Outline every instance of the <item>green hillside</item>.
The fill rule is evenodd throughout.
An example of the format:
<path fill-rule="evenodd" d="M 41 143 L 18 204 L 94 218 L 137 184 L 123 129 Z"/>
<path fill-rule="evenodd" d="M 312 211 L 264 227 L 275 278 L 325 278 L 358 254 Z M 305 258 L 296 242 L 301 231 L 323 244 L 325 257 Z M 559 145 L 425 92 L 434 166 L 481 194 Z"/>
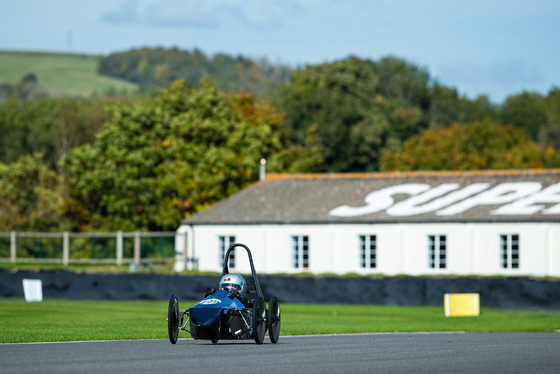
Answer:
<path fill-rule="evenodd" d="M 38 83 L 51 97 L 68 96 L 88 96 L 93 93 L 103 94 L 109 92 L 126 92 L 130 93 L 136 90 L 137 85 L 123 80 L 99 75 L 97 71 L 99 60 L 102 56 L 53 53 L 29 52 L 10 52 L 0 51 L 0 83 L 18 84 L 25 74 L 33 72 L 38 78 Z"/>

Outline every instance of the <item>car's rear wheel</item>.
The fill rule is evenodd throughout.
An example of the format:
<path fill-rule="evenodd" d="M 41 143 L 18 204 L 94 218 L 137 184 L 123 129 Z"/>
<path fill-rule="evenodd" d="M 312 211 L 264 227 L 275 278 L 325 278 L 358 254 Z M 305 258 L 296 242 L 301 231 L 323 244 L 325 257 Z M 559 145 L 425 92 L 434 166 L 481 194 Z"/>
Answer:
<path fill-rule="evenodd" d="M 180 320 L 180 315 L 178 301 L 177 297 L 174 295 L 172 295 L 169 302 L 168 313 L 168 319 L 167 317 L 168 324 L 168 328 L 169 338 L 172 344 L 176 343 L 178 339 L 178 333 L 181 321 Z"/>
<path fill-rule="evenodd" d="M 257 344 L 262 344 L 266 333 L 266 306 L 264 301 L 262 297 L 258 296 L 253 305 L 252 318 L 253 336 Z"/>
<path fill-rule="evenodd" d="M 269 304 L 267 326 L 268 328 L 270 341 L 273 343 L 277 343 L 280 333 L 281 318 L 279 301 L 277 297 L 273 296 L 271 299 Z"/>

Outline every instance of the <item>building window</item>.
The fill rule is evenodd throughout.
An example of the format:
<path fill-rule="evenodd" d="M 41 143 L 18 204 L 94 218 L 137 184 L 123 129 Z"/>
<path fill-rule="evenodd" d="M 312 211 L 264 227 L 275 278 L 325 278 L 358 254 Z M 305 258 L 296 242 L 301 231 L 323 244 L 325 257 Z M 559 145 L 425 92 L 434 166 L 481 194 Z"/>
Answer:
<path fill-rule="evenodd" d="M 309 267 L 309 240 L 308 236 L 292 236 L 293 261 L 294 268 L 299 269 L 301 268 L 306 269 Z"/>
<path fill-rule="evenodd" d="M 501 267 L 505 269 L 515 269 L 519 268 L 519 234 L 501 234 L 500 237 L 501 261 Z"/>
<path fill-rule="evenodd" d="M 218 263 L 223 267 L 227 250 L 231 245 L 235 243 L 235 236 L 219 236 L 219 244 L 218 257 L 219 255 Z M 230 253 L 228 265 L 229 268 L 235 268 L 235 248 Z"/>
<path fill-rule="evenodd" d="M 429 235 L 428 238 L 429 264 L 430 268 L 446 269 L 446 235 Z"/>
<path fill-rule="evenodd" d="M 369 268 L 371 269 L 376 268 L 376 235 L 360 235 L 359 238 L 360 260 L 360 264 L 361 268 Z"/>

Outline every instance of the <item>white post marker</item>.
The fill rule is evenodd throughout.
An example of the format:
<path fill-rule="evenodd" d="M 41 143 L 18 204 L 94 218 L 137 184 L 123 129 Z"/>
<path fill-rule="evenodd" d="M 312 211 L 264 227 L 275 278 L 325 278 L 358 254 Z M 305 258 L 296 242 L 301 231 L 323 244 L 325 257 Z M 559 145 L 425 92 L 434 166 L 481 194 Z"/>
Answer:
<path fill-rule="evenodd" d="M 42 291 L 42 281 L 39 279 L 23 279 L 23 285 L 25 300 L 28 302 L 41 302 L 43 298 Z"/>
<path fill-rule="evenodd" d="M 478 316 L 480 312 L 480 298 L 478 293 L 465 293 L 461 294 L 444 294 L 444 302 L 445 316 L 448 317 L 471 316 Z"/>

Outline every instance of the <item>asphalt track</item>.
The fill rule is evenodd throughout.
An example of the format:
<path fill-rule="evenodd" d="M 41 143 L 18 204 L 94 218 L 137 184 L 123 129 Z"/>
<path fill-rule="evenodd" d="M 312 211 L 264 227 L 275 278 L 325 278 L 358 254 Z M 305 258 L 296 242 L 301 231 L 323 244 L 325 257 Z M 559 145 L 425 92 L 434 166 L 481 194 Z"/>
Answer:
<path fill-rule="evenodd" d="M 175 346 L 164 340 L 107 341 L 85 342 L 17 344 L 0 344 L 0 373 L 167 373 L 171 372 L 192 373 L 354 373 L 445 373 L 560 373 L 560 333 L 554 333 L 402 333 L 398 334 L 375 334 L 281 337 L 277 345 L 271 344 L 267 338 L 263 345 L 257 345 L 252 341 L 231 341 L 214 343 L 181 338 Z"/>

